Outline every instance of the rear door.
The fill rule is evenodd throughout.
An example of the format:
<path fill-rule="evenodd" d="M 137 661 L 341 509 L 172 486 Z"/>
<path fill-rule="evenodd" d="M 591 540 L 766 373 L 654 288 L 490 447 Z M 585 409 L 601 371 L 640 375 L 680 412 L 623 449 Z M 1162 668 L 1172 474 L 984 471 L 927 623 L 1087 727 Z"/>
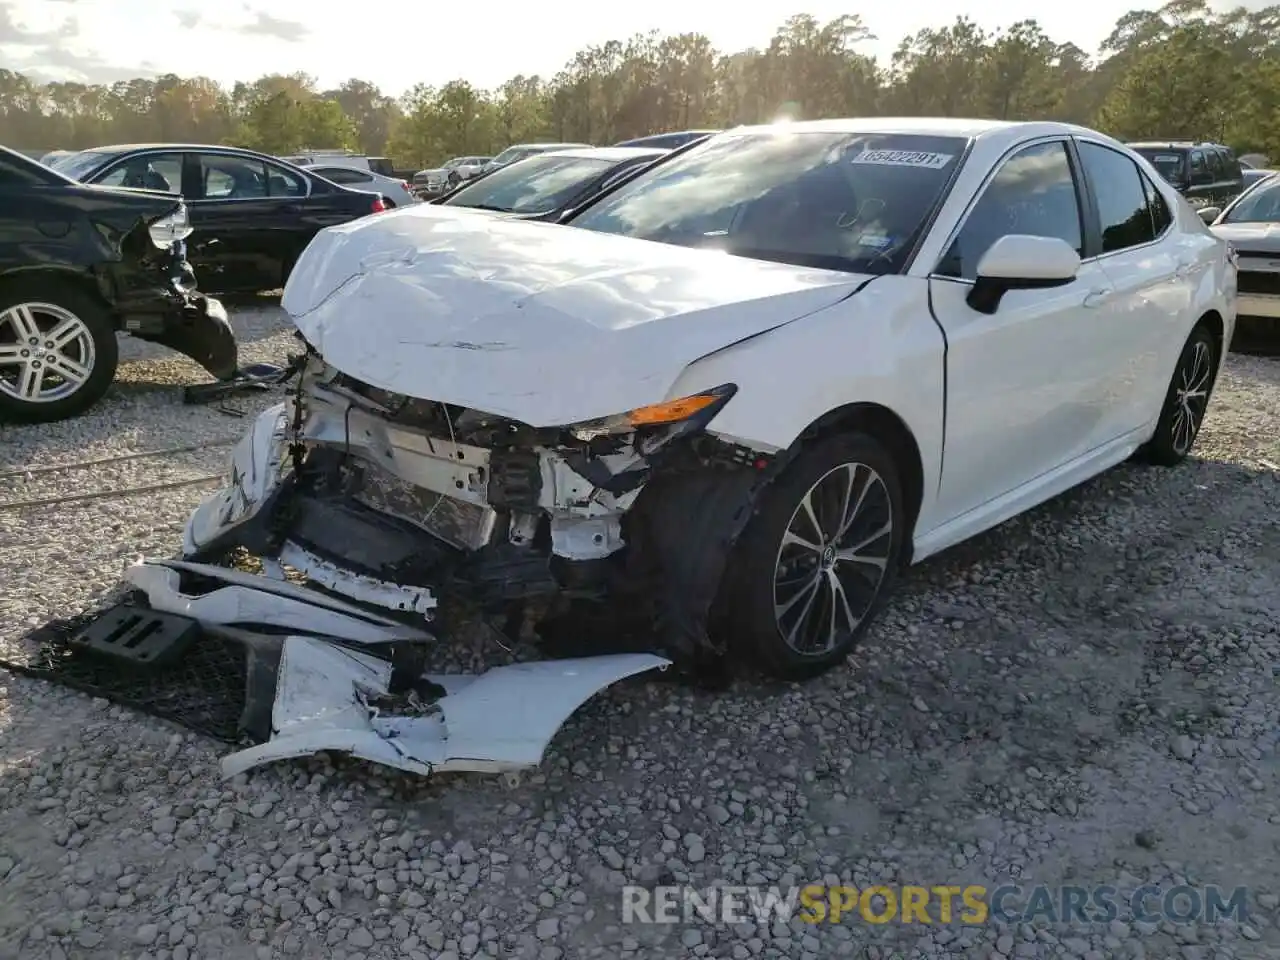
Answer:
<path fill-rule="evenodd" d="M 201 287 L 215 292 L 254 291 L 280 288 L 289 268 L 316 230 L 308 228 L 302 215 L 310 184 L 302 175 L 251 155 L 195 152 L 188 154 L 185 171 L 193 233 L 188 253 Z"/>
<path fill-rule="evenodd" d="M 951 238 L 929 281 L 934 315 L 947 337 L 946 443 L 937 515 L 956 518 L 1031 481 L 1088 451 L 1108 413 L 1108 381 L 1115 373 L 1113 360 L 1114 312 L 1098 302 L 1110 285 L 1107 277 L 1091 254 L 1082 184 L 1078 183 L 1074 157 L 1067 138 L 1051 138 L 1018 148 L 1003 159 Z M 1060 288 L 1009 290 L 993 315 L 976 311 L 967 303 L 979 260 L 996 240 L 1011 233 L 1063 239 L 1084 258 L 1076 279 Z"/>
<path fill-rule="evenodd" d="M 1193 287 L 1199 280 L 1196 250 L 1184 248 L 1172 230 L 1173 216 L 1163 197 L 1130 157 L 1099 142 L 1077 137 L 1082 172 L 1092 196 L 1097 219 L 1099 254 L 1096 261 L 1106 275 L 1109 291 L 1102 304 L 1112 320 L 1101 344 L 1113 356 L 1114 374 L 1103 386 L 1106 397 L 1106 418 L 1099 424 L 1094 443 L 1101 444 L 1147 424 L 1158 410 L 1177 351 L 1181 350 L 1181 331 L 1188 327 L 1183 318 L 1191 307 Z"/>

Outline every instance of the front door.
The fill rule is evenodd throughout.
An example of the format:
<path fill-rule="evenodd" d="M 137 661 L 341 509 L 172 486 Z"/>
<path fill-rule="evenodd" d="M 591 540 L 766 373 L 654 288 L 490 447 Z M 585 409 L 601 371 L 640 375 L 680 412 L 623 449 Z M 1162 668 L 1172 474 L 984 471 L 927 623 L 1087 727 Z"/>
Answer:
<path fill-rule="evenodd" d="M 1006 293 L 994 315 L 974 311 L 966 302 L 981 256 L 1003 235 L 1024 234 L 1062 239 L 1079 252 L 1087 255 L 1081 190 L 1065 140 L 1048 140 L 1024 147 L 1004 161 L 967 216 L 929 281 L 933 311 L 947 338 L 945 434 L 938 516 L 953 519 L 1034 479 L 1089 450 L 1108 412 L 1108 377 L 1112 374 L 1110 288 L 1109 280 L 1097 262 L 1085 259 L 1074 282 L 1058 288 L 1015 290 Z"/>

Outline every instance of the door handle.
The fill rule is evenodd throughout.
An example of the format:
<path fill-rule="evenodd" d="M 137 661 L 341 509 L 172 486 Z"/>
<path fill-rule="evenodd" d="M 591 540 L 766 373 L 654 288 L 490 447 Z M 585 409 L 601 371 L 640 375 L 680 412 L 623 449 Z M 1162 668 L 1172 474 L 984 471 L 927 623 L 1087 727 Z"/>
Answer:
<path fill-rule="evenodd" d="M 1082 305 L 1087 308 L 1094 308 L 1102 306 L 1109 301 L 1115 290 L 1109 287 L 1092 289 L 1085 297 Z"/>

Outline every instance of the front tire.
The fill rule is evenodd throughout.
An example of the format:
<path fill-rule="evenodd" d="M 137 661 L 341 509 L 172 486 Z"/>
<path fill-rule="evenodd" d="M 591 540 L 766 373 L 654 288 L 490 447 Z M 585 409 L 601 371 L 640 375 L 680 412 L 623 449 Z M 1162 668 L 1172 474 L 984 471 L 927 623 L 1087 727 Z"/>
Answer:
<path fill-rule="evenodd" d="M 1218 364 L 1218 343 L 1206 325 L 1200 324 L 1192 331 L 1176 365 L 1153 437 L 1140 451 L 1143 460 L 1156 465 L 1173 466 L 1182 462 L 1191 451 L 1201 429 L 1216 379 Z"/>
<path fill-rule="evenodd" d="M 894 458 L 875 438 L 859 432 L 829 438 L 800 453 L 768 492 L 735 551 L 727 582 L 729 590 L 725 615 L 729 644 L 743 650 L 766 673 L 784 679 L 804 679 L 826 672 L 845 660 L 878 612 L 900 565 L 906 525 L 901 484 Z"/>
<path fill-rule="evenodd" d="M 18 423 L 49 423 L 75 417 L 96 403 L 108 391 L 118 366 L 118 343 L 110 314 L 104 305 L 67 282 L 32 280 L 0 286 L 0 419 Z"/>

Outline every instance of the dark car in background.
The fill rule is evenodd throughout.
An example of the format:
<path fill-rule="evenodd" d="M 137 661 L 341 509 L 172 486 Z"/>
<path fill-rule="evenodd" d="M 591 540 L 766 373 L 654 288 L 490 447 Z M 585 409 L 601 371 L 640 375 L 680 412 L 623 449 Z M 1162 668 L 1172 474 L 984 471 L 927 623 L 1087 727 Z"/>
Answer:
<path fill-rule="evenodd" d="M 85 185 L 0 146 L 0 419 L 16 422 L 50 422 L 74 416 L 94 404 L 109 388 L 116 370 L 118 331 L 173 348 L 193 358 L 218 379 L 230 379 L 237 371 L 237 347 L 225 310 L 218 301 L 197 293 L 193 271 L 185 258 L 185 239 L 190 230 L 186 207 L 180 197 L 127 189 Z"/>
<path fill-rule="evenodd" d="M 1245 185 L 1241 166 L 1231 149 L 1221 144 L 1172 141 L 1161 142 L 1149 141 L 1126 144 L 1129 148 L 1143 156 L 1157 171 L 1195 206 L 1224 205 L 1243 191 Z"/>
<path fill-rule="evenodd" d="M 387 209 L 381 195 L 340 186 L 278 159 L 243 149 L 196 145 L 154 144 L 93 148 L 55 161 L 52 168 L 80 182 L 151 190 L 185 198 L 191 222 L 189 257 L 204 290 L 221 293 L 242 293 L 282 288 L 299 254 L 320 230 Z"/>
<path fill-rule="evenodd" d="M 537 154 L 488 173 L 431 203 L 439 205 L 468 208 L 522 219 L 555 221 L 597 194 L 629 178 L 671 151 L 649 148 L 586 148 Z"/>
<path fill-rule="evenodd" d="M 619 142 L 613 146 L 619 147 L 652 147 L 673 150 L 707 138 L 722 131 L 716 130 L 691 130 L 652 135 Z"/>

